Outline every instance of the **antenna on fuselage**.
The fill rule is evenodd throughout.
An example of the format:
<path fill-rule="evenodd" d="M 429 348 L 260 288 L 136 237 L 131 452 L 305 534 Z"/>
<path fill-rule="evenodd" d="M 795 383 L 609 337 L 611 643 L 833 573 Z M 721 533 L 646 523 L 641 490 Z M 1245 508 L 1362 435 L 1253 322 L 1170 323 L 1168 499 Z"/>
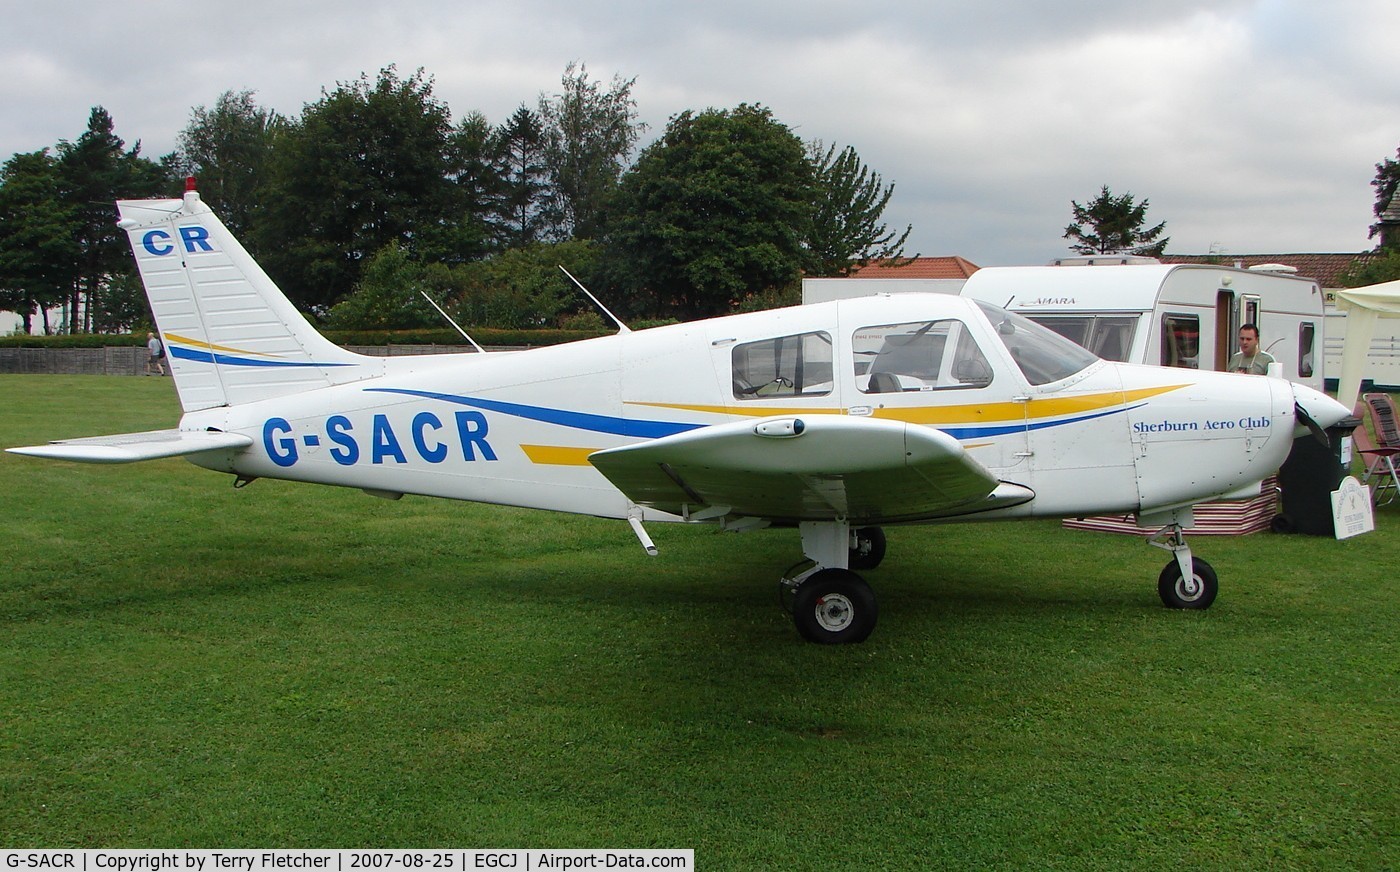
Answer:
<path fill-rule="evenodd" d="M 609 318 L 619 327 L 619 333 L 628 333 L 633 332 L 605 306 L 575 277 L 562 265 L 557 267 Z"/>
<path fill-rule="evenodd" d="M 440 306 L 424 291 L 420 290 L 422 295 L 457 331 L 457 332 L 475 348 L 478 353 L 486 353 L 484 349 L 470 337 L 462 327 L 453 319 L 448 315 L 444 309 Z"/>

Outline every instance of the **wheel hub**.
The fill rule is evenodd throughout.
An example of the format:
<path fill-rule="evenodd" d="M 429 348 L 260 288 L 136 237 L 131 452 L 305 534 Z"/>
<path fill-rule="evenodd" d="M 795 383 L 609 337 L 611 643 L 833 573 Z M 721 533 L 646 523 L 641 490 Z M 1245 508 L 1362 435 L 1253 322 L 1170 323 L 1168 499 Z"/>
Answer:
<path fill-rule="evenodd" d="M 824 630 L 831 632 L 838 632 L 850 626 L 854 618 L 854 606 L 849 598 L 841 594 L 829 594 L 817 600 L 815 612 L 815 616 L 818 623 Z"/>

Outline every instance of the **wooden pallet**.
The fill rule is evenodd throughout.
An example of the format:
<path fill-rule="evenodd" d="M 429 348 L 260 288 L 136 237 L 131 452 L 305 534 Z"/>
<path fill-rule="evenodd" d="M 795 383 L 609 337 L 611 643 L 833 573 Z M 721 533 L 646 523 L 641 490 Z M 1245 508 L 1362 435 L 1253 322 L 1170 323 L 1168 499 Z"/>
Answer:
<path fill-rule="evenodd" d="M 1190 535 L 1244 535 L 1268 529 L 1278 511 L 1277 476 L 1272 476 L 1264 481 L 1260 496 L 1245 501 L 1214 502 L 1197 505 L 1194 510 L 1195 525 L 1187 531 Z M 1148 536 L 1157 532 L 1157 528 L 1145 528 L 1138 526 L 1132 515 L 1117 516 L 1100 516 L 1063 520 L 1063 526 L 1070 529 Z"/>

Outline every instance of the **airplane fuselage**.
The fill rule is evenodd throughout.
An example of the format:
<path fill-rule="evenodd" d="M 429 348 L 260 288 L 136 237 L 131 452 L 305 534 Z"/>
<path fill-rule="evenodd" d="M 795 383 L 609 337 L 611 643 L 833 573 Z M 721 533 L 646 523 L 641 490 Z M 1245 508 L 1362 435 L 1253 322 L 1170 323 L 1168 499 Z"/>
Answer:
<path fill-rule="evenodd" d="M 941 295 L 901 295 L 829 303 L 658 328 L 524 352 L 387 358 L 363 380 L 260 401 L 187 413 L 180 427 L 240 432 L 255 440 L 249 451 L 193 458 L 197 463 L 248 477 L 267 477 L 625 518 L 631 503 L 587 461 L 593 452 L 735 421 L 844 415 L 931 426 L 955 437 L 970 456 L 998 478 L 1034 491 L 1031 502 L 987 512 L 986 517 L 1156 511 L 1234 492 L 1266 477 L 1286 458 L 1294 433 L 1293 393 L 1285 383 L 1266 378 L 1094 362 L 1065 378 L 1033 385 L 982 310 L 963 299 Z M 876 390 L 873 371 L 886 354 L 902 385 Z M 957 353 L 979 368 L 951 380 Z M 758 388 L 742 379 L 753 370 L 774 380 Z M 779 371 L 799 367 L 806 346 L 801 385 Z M 889 327 L 933 323 L 935 332 Z M 853 524 L 888 520 L 876 517 L 850 517 Z M 893 360 L 919 342 L 930 346 Z M 670 512 L 650 512 L 648 517 L 676 519 Z M 948 357 L 940 378 L 940 348 Z M 903 347 L 889 338 L 912 336 Z"/>

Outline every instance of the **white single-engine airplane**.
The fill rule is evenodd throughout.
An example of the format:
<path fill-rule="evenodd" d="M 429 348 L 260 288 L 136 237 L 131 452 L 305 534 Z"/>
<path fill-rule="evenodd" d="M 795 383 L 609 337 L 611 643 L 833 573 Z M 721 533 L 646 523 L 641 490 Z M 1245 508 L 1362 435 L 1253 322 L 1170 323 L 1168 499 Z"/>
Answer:
<path fill-rule="evenodd" d="M 862 642 L 876 625 L 876 598 L 855 569 L 873 568 L 885 554 L 881 525 L 1133 512 L 1144 527 L 1162 527 L 1153 542 L 1173 554 L 1158 580 L 1167 607 L 1205 609 L 1217 595 L 1217 578 L 1207 562 L 1193 557 L 1182 536 L 1199 501 L 1252 496 L 1288 456 L 1294 439 L 1341 422 L 1350 411 L 1316 391 L 1275 378 L 1110 363 L 1020 316 L 957 296 L 911 294 L 852 299 L 649 329 L 528 351 L 379 358 L 357 355 L 330 343 L 310 326 L 193 190 L 180 199 L 118 202 L 168 356 L 184 413 L 178 429 L 56 442 L 11 452 L 73 461 L 115 463 L 175 456 L 236 477 L 236 486 L 263 477 L 354 487 L 391 499 L 406 493 L 627 519 L 648 553 L 656 554 L 643 521 L 708 523 L 734 532 L 771 525 L 799 528 L 804 557 L 781 581 L 801 636 L 822 643 Z"/>

